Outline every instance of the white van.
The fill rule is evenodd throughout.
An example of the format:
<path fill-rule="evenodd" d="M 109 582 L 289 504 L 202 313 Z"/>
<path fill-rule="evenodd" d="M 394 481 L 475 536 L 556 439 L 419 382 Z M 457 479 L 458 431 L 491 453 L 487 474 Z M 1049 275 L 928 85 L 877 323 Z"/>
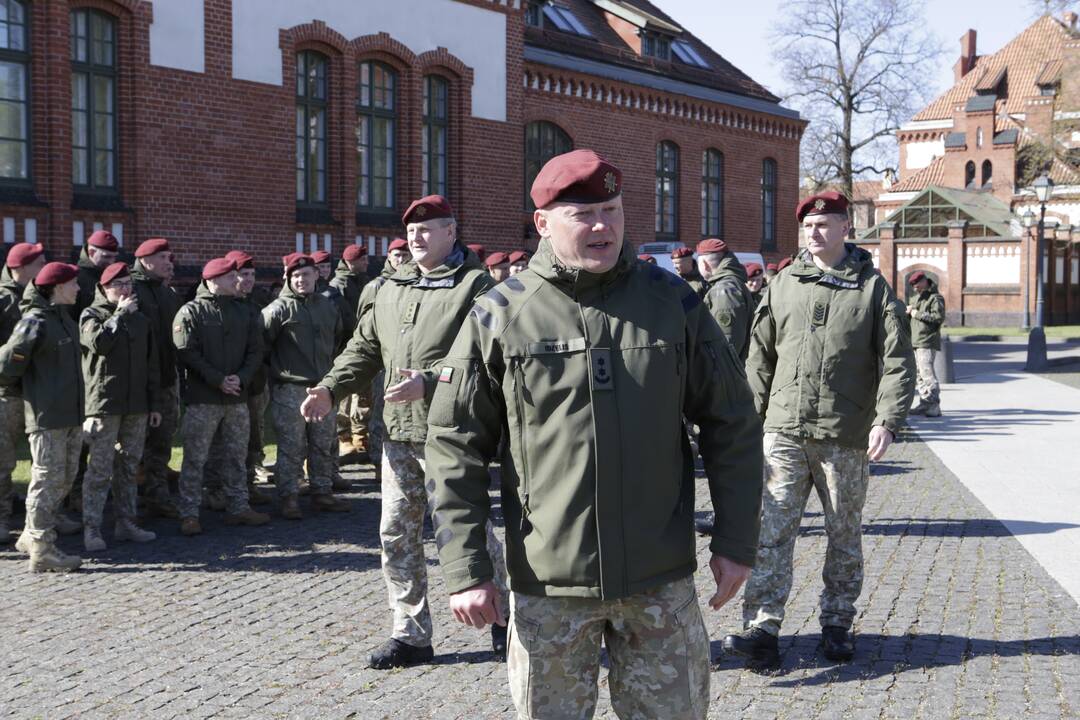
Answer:
<path fill-rule="evenodd" d="M 678 242 L 654 242 L 638 245 L 637 254 L 649 254 L 656 258 L 658 266 L 665 268 L 669 271 L 674 272 L 673 266 L 670 255 L 672 251 L 685 245 Z M 753 262 L 757 263 L 764 268 L 766 264 L 762 254 L 754 252 L 740 252 L 736 251 L 735 255 L 743 265 Z"/>

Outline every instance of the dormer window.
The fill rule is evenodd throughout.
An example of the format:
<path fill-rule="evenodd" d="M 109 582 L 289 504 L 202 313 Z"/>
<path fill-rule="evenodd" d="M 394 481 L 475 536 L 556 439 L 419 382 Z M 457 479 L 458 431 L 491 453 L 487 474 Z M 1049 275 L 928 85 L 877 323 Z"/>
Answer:
<path fill-rule="evenodd" d="M 539 28 L 543 26 L 543 5 L 539 2 L 529 2 L 526 9 L 525 20 L 526 25 Z"/>
<path fill-rule="evenodd" d="M 709 65 L 691 44 L 684 40 L 679 39 L 672 42 L 671 49 L 677 59 L 682 63 L 704 69 L 710 69 Z"/>
<path fill-rule="evenodd" d="M 671 42 L 668 37 L 643 30 L 640 32 L 641 40 L 641 55 L 647 57 L 652 57 L 663 60 L 670 60 Z"/>
<path fill-rule="evenodd" d="M 593 37 L 592 33 L 584 26 L 570 9 L 553 4 L 549 4 L 542 7 L 544 19 L 552 24 L 560 31 L 584 37 Z"/>

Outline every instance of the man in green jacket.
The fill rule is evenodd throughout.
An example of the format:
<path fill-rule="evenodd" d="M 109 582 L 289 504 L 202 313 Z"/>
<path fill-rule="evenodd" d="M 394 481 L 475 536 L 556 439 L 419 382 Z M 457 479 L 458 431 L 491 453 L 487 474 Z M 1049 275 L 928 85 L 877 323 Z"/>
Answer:
<path fill-rule="evenodd" d="M 908 280 L 917 293 L 907 311 L 910 319 L 912 340 L 915 356 L 917 372 L 916 388 L 919 398 L 917 405 L 910 410 L 910 414 L 925 415 L 929 417 L 941 416 L 940 403 L 940 388 L 935 367 L 936 357 L 941 347 L 941 328 L 945 321 L 945 304 L 936 284 L 921 271 L 917 271 Z"/>
<path fill-rule="evenodd" d="M 81 316 L 81 312 L 94 301 L 95 293 L 101 275 L 105 268 L 116 261 L 120 244 L 113 234 L 105 230 L 96 230 L 88 237 L 83 247 L 77 262 L 78 270 L 79 294 L 72 309 L 76 320 Z"/>
<path fill-rule="evenodd" d="M 746 286 L 747 275 L 745 270 L 735 254 L 729 251 L 725 241 L 717 239 L 706 239 L 697 244 L 698 268 L 707 285 L 704 296 L 704 303 L 719 324 L 727 339 L 741 361 L 745 362 L 749 350 L 751 321 L 754 308 L 752 296 Z"/>
<path fill-rule="evenodd" d="M 318 422 L 330 412 L 334 401 L 368 386 L 378 371 L 385 368 L 387 374 L 384 415 L 388 436 L 383 448 L 381 538 L 383 569 L 394 619 L 391 639 L 371 655 L 371 667 L 382 669 L 430 661 L 433 657 L 431 617 L 427 597 L 427 573 L 422 541 L 423 520 L 428 501 L 428 487 L 425 483 L 424 444 L 427 438 L 429 405 L 441 372 L 442 362 L 475 300 L 495 285 L 482 268 L 478 257 L 458 242 L 452 208 L 445 198 L 435 195 L 415 200 L 402 216 L 413 260 L 401 266 L 378 292 L 373 307 L 364 314 L 355 334 L 332 368 L 316 387 L 310 388 L 301 410 L 308 422 Z M 500 566 L 501 548 L 489 524 L 478 530 Z M 492 631 L 492 644 L 497 653 L 505 650 L 505 627 Z"/>
<path fill-rule="evenodd" d="M 751 313 L 756 310 L 757 305 L 761 302 L 765 281 L 764 270 L 760 264 L 754 262 L 745 264 L 745 268 L 747 275 L 746 286 L 749 291 L 752 302 Z"/>
<path fill-rule="evenodd" d="M 46 264 L 25 290 L 22 305 L 23 314 L 7 342 L 0 350 L 0 384 L 21 383 L 26 425 L 32 458 L 30 483 L 27 491 L 25 528 L 16 545 L 17 549 L 30 555 L 29 568 L 30 572 L 69 571 L 82 565 L 79 557 L 63 553 L 55 546 L 56 518 L 63 500 L 71 489 L 78 469 L 84 414 L 84 391 L 81 371 L 78 328 L 70 313 L 79 291 L 77 266 L 55 262 Z"/>
<path fill-rule="evenodd" d="M 700 297 L 704 297 L 709 285 L 701 274 L 695 262 L 693 250 L 685 246 L 674 249 L 670 257 L 676 273 L 689 284 Z"/>
<path fill-rule="evenodd" d="M 360 298 L 369 279 L 367 250 L 365 246 L 353 244 L 346 247 L 330 284 L 340 292 L 349 309 L 348 322 L 345 326 L 345 342 L 355 328 Z M 339 456 L 367 453 L 368 435 L 367 418 L 370 414 L 371 399 L 369 391 L 354 394 L 343 400 L 339 406 L 337 419 L 339 443 Z"/>
<path fill-rule="evenodd" d="M 0 546 L 10 542 L 10 519 L 13 497 L 12 473 L 17 464 L 16 447 L 25 433 L 24 413 L 20 384 L 5 385 L 0 384 Z M 8 341 L 21 317 L 20 304 L 26 285 L 30 283 L 45 264 L 44 249 L 40 244 L 19 243 L 12 246 L 6 257 L 4 268 L 0 276 L 0 347 Z M 65 528 L 69 532 L 78 530 L 78 524 L 62 515 L 57 517 L 59 531 L 63 534 L 59 524 L 63 522 L 75 528 Z"/>
<path fill-rule="evenodd" d="M 80 318 L 80 338 L 83 351 L 83 374 L 86 393 L 84 433 L 89 453 L 82 489 L 84 547 L 87 552 L 98 552 L 107 549 L 101 531 L 105 503 L 111 484 L 115 517 L 115 539 L 146 543 L 156 538 L 155 534 L 137 527 L 137 490 L 135 478 L 148 427 L 160 425 L 157 351 L 150 321 L 139 312 L 127 264 L 118 261 L 102 272 L 94 304 L 84 310 Z"/>
<path fill-rule="evenodd" d="M 709 645 L 695 590 L 694 459 L 682 425 L 684 416 L 701 427 L 701 451 L 718 521 L 710 544 L 717 589 L 709 604 L 718 609 L 735 595 L 755 560 L 761 490 L 761 426 L 738 358 L 690 285 L 667 271 L 635 260 L 631 244 L 624 241 L 621 171 L 588 149 L 553 157 L 540 171 L 531 190 L 540 245 L 528 268 L 479 299 L 440 370 L 428 420 L 427 469 L 435 497 L 436 540 L 455 618 L 474 626 L 503 622 L 505 612 L 491 583 L 494 568 L 483 542 L 483 529 L 490 515 L 488 467 L 506 439 L 501 457 L 502 500 L 512 592 L 508 662 L 511 691 L 520 717 L 589 718 L 595 709 L 602 639 L 610 652 L 609 682 L 613 708 L 620 717 L 705 718 L 709 701 Z"/>
<path fill-rule="evenodd" d="M 360 297 L 364 288 L 370 279 L 368 275 L 368 259 L 366 246 L 354 244 L 346 247 L 343 252 L 341 259 L 329 284 L 340 292 L 348 305 L 352 318 L 356 317 Z"/>
<path fill-rule="evenodd" d="M 213 437 L 220 429 L 224 448 L 225 467 L 220 468 L 226 500 L 225 524 L 230 525 L 262 525 L 269 521 L 269 516 L 250 509 L 244 462 L 249 440 L 249 418 L 245 395 L 263 358 L 261 330 L 247 305 L 237 299 L 238 278 L 235 262 L 218 257 L 205 265 L 196 298 L 182 307 L 174 319 L 172 336 L 179 362 L 185 373 L 185 412 L 182 422 L 184 446 L 180 481 L 181 534 L 190 536 L 202 533 L 199 515 L 203 485 L 203 473 Z"/>
<path fill-rule="evenodd" d="M 283 518 L 302 520 L 298 492 L 306 460 L 312 495 L 312 506 L 319 511 L 348 511 L 349 505 L 333 496 L 332 480 L 336 450 L 336 437 L 333 413 L 317 422 L 305 423 L 299 409 L 307 396 L 306 389 L 320 380 L 331 367 L 344 330 L 338 309 L 332 301 L 316 292 L 318 274 L 311 256 L 295 252 L 285 258 L 286 285 L 279 296 L 262 311 L 260 321 L 268 354 L 272 396 L 271 417 L 279 444 L 274 474 Z"/>
<path fill-rule="evenodd" d="M 140 244 L 135 251 L 135 260 L 131 268 L 134 295 L 140 312 L 150 321 L 159 358 L 157 383 L 160 393 L 159 410 L 163 418 L 158 426 L 149 428 L 145 442 L 142 461 L 144 476 L 143 491 L 145 508 L 151 514 L 178 519 L 179 513 L 168 483 L 173 437 L 177 429 L 179 417 L 179 400 L 176 350 L 172 341 L 173 321 L 183 302 L 180 296 L 167 284 L 173 273 L 173 255 L 167 238 L 151 238 Z"/>
<path fill-rule="evenodd" d="M 723 647 L 766 669 L 779 663 L 778 638 L 791 585 L 793 552 L 805 505 L 813 488 L 821 498 L 828 538 L 819 615 L 824 653 L 832 661 L 847 661 L 854 655 L 854 639 L 850 631 L 862 585 L 861 517 L 869 479 L 868 461 L 880 461 L 904 421 L 914 387 L 914 362 L 909 334 L 897 299 L 865 250 L 845 243 L 849 227 L 846 197 L 830 191 L 804 199 L 796 211 L 807 247 L 771 281 L 756 312 L 747 371 L 757 407 L 763 417 L 766 472 L 758 559 L 744 595 L 744 633 L 726 636 Z"/>

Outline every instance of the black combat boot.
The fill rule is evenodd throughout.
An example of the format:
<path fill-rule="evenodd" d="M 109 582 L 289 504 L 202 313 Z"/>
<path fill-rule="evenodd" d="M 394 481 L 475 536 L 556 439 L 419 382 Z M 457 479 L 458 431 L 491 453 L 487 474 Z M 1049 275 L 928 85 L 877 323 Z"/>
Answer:
<path fill-rule="evenodd" d="M 698 533 L 703 536 L 712 536 L 714 531 L 715 519 L 714 513 L 710 512 L 695 521 L 695 527 Z"/>
<path fill-rule="evenodd" d="M 854 657 L 855 645 L 853 634 L 845 628 L 837 626 L 827 626 L 822 628 L 822 636 L 823 652 L 826 658 L 835 662 L 848 662 Z"/>
<path fill-rule="evenodd" d="M 507 652 L 507 634 L 508 630 L 507 626 L 501 626 L 494 623 L 491 627 L 491 634 L 492 650 L 498 659 L 505 660 Z"/>
<path fill-rule="evenodd" d="M 740 633 L 727 635 L 723 641 L 723 649 L 725 653 L 738 655 L 747 659 L 747 668 L 764 670 L 773 669 L 780 665 L 780 661 L 777 637 L 758 627 L 752 627 Z"/>
<path fill-rule="evenodd" d="M 420 647 L 413 646 L 395 639 L 391 639 L 370 654 L 369 667 L 375 669 L 388 669 L 398 667 L 403 667 L 432 661 L 434 655 L 432 646 Z"/>

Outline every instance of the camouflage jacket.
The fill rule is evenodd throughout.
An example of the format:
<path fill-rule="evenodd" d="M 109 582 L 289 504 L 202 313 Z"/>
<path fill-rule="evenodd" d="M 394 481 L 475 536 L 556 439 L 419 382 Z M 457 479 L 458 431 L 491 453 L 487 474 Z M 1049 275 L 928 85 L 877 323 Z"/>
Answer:
<path fill-rule="evenodd" d="M 336 349 L 341 344 L 344 331 L 338 307 L 329 299 L 318 293 L 302 296 L 296 294 L 290 286 L 284 286 L 278 298 L 262 310 L 260 321 L 264 335 L 264 343 L 269 356 L 270 376 L 275 382 L 298 383 L 310 386 L 318 382 L 332 366 Z"/>

